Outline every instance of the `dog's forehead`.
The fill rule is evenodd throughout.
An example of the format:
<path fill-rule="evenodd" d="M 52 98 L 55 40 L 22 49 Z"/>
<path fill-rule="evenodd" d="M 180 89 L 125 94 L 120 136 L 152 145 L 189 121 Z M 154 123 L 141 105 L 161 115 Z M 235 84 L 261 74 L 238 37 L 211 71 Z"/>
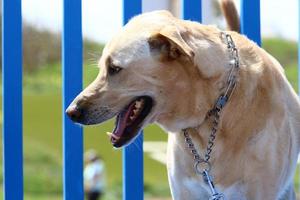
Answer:
<path fill-rule="evenodd" d="M 124 29 L 126 30 L 123 30 L 109 42 L 106 46 L 104 50 L 104 55 L 106 55 L 106 57 L 110 57 L 110 58 L 114 64 L 115 65 L 125 68 L 131 63 L 135 60 L 140 59 L 145 59 L 149 57 L 150 55 L 150 51 L 148 41 L 150 34 L 149 32 L 141 30 L 134 31 Z"/>
<path fill-rule="evenodd" d="M 146 38 L 142 37 L 140 37 L 133 40 L 128 40 L 125 42 L 118 42 L 118 44 L 110 45 L 105 53 L 106 53 L 106 57 L 110 59 L 113 64 L 120 67 L 125 68 L 127 67 L 135 61 L 138 60 L 149 58 L 150 54 L 149 46 Z"/>
<path fill-rule="evenodd" d="M 103 55 L 105 55 L 111 59 L 114 65 L 120 66 L 125 68 L 130 65 L 133 61 L 138 60 L 147 59 L 150 55 L 150 51 L 148 42 L 148 38 L 153 34 L 158 32 L 165 26 L 171 23 L 174 18 L 169 12 L 165 11 L 156 11 L 140 15 L 134 18 L 107 44 L 104 50 Z"/>

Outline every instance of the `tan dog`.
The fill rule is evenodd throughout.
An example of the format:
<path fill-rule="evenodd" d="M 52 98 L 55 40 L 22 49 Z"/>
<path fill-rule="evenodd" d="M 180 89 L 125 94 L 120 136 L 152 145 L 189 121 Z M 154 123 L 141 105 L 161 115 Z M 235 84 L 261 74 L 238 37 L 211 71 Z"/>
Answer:
<path fill-rule="evenodd" d="M 99 63 L 100 72 L 98 76 L 73 102 L 67 111 L 72 120 L 86 125 L 100 123 L 117 115 L 116 127 L 111 136 L 111 142 L 116 147 L 121 147 L 132 141 L 137 135 L 139 130 L 150 123 L 156 123 L 169 132 L 168 151 L 168 172 L 173 200 L 187 200 L 208 199 L 211 195 L 210 190 L 201 177 L 194 172 L 193 158 L 184 140 L 182 130 L 187 128 L 198 151 L 203 155 L 212 126 L 205 120 L 208 111 L 212 108 L 220 94 L 224 91 L 228 75 L 231 68 L 227 48 L 220 36 L 222 32 L 217 28 L 175 18 L 168 11 L 156 11 L 135 17 L 106 45 Z M 221 114 L 219 129 L 211 157 L 212 170 L 211 174 L 218 190 L 223 192 L 228 200 L 264 200 L 295 199 L 293 188 L 293 176 L 295 171 L 300 141 L 300 104 L 297 96 L 288 82 L 280 65 L 272 56 L 245 37 L 235 32 L 226 32 L 231 35 L 239 53 L 240 67 L 234 92 Z"/>

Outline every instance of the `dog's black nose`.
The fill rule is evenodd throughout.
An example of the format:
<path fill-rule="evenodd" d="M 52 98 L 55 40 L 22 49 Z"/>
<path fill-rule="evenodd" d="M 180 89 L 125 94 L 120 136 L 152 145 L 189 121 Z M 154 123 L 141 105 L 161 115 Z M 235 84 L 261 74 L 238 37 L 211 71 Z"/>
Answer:
<path fill-rule="evenodd" d="M 79 122 L 82 117 L 82 110 L 76 106 L 69 106 L 66 111 L 66 113 L 72 121 L 77 122 Z"/>

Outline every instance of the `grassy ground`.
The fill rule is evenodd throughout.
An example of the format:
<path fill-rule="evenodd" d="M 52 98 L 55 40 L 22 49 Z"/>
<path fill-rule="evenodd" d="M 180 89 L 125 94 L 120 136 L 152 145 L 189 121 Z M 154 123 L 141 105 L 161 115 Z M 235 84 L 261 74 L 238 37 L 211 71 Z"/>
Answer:
<path fill-rule="evenodd" d="M 24 79 L 24 154 L 25 196 L 25 200 L 56 200 L 61 199 L 62 189 L 62 137 L 61 91 L 61 86 L 60 65 L 54 66 L 46 66 L 33 73 L 25 74 Z M 84 141 L 85 149 L 95 148 L 102 156 L 106 163 L 108 187 L 107 194 L 104 200 L 110 200 L 121 199 L 121 185 L 122 181 L 121 170 L 121 151 L 112 149 L 105 132 L 112 130 L 112 120 L 100 126 L 96 126 L 85 128 Z M 145 196 L 149 199 L 154 196 L 159 197 L 169 197 L 169 191 L 165 166 L 151 159 L 145 154 Z M 294 43 L 286 41 L 272 39 L 264 42 L 266 49 L 274 55 L 279 58 L 285 67 L 287 76 L 294 88 L 297 88 L 297 70 L 295 56 L 296 52 Z M 146 127 L 145 134 L 145 141 L 162 140 L 166 140 L 167 136 L 161 129 L 154 125 Z M 95 78 L 98 69 L 95 67 L 84 67 L 84 86 Z M 298 178 L 295 182 L 297 187 L 300 187 Z M 0 172 L 0 178 L 2 181 L 2 169 Z M 296 177 L 300 177 L 299 170 Z M 0 104 L 0 112 L 2 110 Z"/>

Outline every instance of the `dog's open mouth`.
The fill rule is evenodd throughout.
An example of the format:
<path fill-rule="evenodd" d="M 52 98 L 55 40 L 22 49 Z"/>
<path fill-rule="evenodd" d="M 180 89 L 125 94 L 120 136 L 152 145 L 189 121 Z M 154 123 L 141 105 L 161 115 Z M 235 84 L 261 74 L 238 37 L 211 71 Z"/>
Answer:
<path fill-rule="evenodd" d="M 127 144 L 131 141 L 137 136 L 139 132 L 142 127 L 144 120 L 150 112 L 153 106 L 153 101 L 151 97 L 147 96 L 141 96 L 132 101 L 128 106 L 117 115 L 116 120 L 116 125 L 112 133 L 108 134 L 110 135 L 110 139 L 114 147 L 118 148 L 123 146 Z"/>

